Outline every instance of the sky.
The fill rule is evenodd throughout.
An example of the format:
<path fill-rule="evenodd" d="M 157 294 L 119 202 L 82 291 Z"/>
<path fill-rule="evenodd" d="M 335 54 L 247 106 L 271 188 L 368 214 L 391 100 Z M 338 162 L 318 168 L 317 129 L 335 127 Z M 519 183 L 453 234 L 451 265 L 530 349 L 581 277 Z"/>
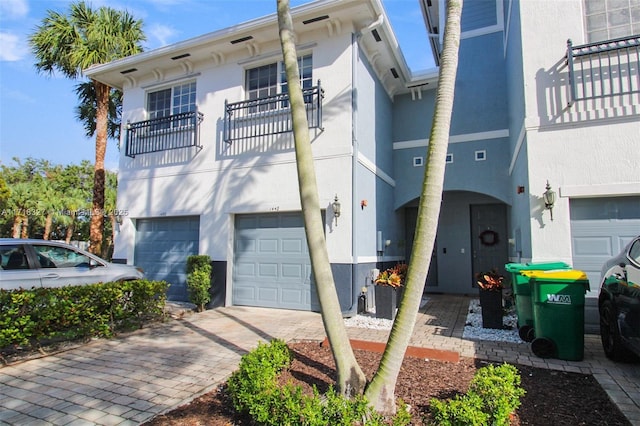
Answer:
<path fill-rule="evenodd" d="M 49 9 L 67 15 L 71 0 L 0 0 L 0 164 L 13 165 L 13 157 L 23 160 L 29 157 L 47 160 L 54 164 L 78 164 L 83 160 L 95 161 L 95 138 L 86 137 L 82 124 L 75 119 L 75 109 L 78 104 L 75 87 L 82 80 L 70 80 L 59 74 L 50 75 L 39 73 L 35 67 L 35 60 L 28 47 L 28 37 L 42 21 Z M 134 18 L 143 20 L 143 29 L 147 39 L 144 45 L 145 52 L 250 20 L 275 13 L 276 0 L 85 0 L 94 8 L 105 6 L 120 10 L 127 10 Z M 410 69 L 414 72 L 434 67 L 418 0 L 382 0 Z M 105 166 L 112 171 L 117 169 L 119 156 L 117 141 L 109 139 Z M 291 0 L 291 7 L 310 2 L 307 0 Z"/>

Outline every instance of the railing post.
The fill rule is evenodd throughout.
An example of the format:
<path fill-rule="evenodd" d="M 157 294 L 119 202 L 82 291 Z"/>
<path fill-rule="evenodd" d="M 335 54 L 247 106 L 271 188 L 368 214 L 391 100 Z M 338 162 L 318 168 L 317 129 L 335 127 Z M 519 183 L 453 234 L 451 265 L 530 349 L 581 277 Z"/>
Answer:
<path fill-rule="evenodd" d="M 131 123 L 128 119 L 126 124 L 125 131 L 125 155 L 129 157 L 135 158 L 135 155 L 131 155 L 131 144 L 130 140 L 131 136 Z"/>
<path fill-rule="evenodd" d="M 572 106 L 575 100 L 576 96 L 576 85 L 574 71 L 573 53 L 572 40 L 568 38 L 567 43 L 567 55 L 566 53 L 569 79 L 569 88 L 570 92 L 569 94 L 570 98 L 568 103 L 568 107 Z"/>

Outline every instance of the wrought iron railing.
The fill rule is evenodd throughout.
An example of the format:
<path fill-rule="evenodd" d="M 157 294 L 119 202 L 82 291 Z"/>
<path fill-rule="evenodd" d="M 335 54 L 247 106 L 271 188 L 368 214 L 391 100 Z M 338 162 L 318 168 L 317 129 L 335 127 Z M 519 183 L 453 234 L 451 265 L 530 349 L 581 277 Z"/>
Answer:
<path fill-rule="evenodd" d="M 229 103 L 225 100 L 225 110 L 223 138 L 226 143 L 231 143 L 235 140 L 239 140 L 284 133 L 292 131 L 292 124 L 289 97 L 287 93 L 258 99 Z M 324 93 L 319 80 L 317 86 L 305 89 L 303 91 L 309 128 L 317 128 L 322 129 L 322 101 Z"/>
<path fill-rule="evenodd" d="M 569 72 L 570 92 L 569 107 L 576 101 L 616 96 L 636 94 L 640 93 L 640 35 L 626 37 L 576 46 L 572 46 L 572 40 L 567 40 L 567 49 L 566 60 Z"/>
<path fill-rule="evenodd" d="M 200 142 L 200 124 L 203 120 L 203 114 L 197 111 L 192 111 L 159 118 L 132 123 L 127 123 L 125 140 L 126 146 L 125 155 L 133 158 L 137 155 L 189 147 L 201 147 Z"/>

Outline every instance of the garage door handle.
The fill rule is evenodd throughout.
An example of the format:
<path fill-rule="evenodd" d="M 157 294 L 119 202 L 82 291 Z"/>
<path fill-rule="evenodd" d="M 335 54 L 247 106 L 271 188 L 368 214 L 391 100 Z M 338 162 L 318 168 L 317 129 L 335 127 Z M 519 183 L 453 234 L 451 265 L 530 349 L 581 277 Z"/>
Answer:
<path fill-rule="evenodd" d="M 58 275 L 60 274 L 50 273 L 44 276 L 43 277 L 43 278 L 48 279 L 57 279 L 61 276 Z"/>

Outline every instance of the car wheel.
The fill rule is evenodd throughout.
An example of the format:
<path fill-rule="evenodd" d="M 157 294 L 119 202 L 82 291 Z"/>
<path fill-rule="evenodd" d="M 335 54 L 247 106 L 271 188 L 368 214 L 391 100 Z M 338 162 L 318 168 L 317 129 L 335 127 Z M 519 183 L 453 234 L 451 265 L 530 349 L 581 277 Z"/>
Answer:
<path fill-rule="evenodd" d="M 608 300 L 605 300 L 600 307 L 600 334 L 603 348 L 606 356 L 612 360 L 617 361 L 621 361 L 629 358 L 630 352 L 623 346 L 617 322 L 617 311 L 612 302 Z"/>

